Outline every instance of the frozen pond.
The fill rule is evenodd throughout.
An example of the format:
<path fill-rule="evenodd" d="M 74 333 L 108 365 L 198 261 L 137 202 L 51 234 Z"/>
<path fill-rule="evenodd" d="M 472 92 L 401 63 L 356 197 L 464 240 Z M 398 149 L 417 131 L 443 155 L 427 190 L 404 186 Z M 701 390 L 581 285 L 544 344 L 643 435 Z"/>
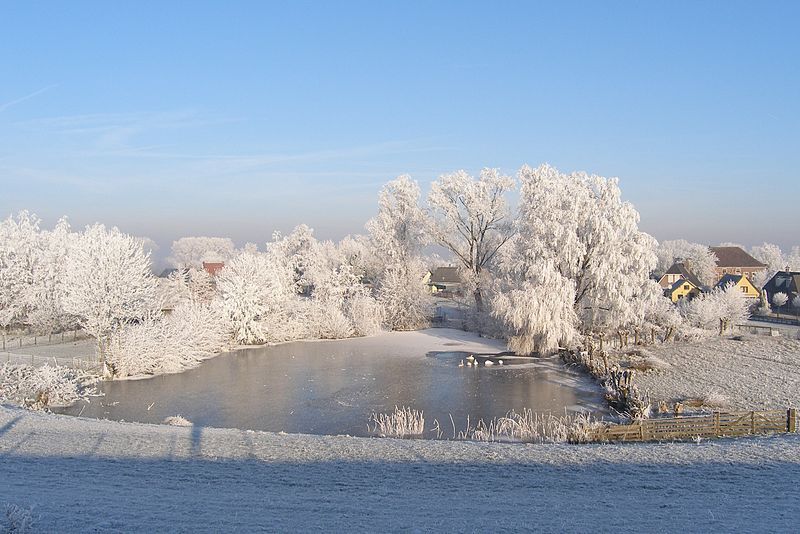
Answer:
<path fill-rule="evenodd" d="M 469 415 L 471 422 L 501 416 L 511 410 L 531 409 L 538 412 L 602 411 L 603 403 L 599 388 L 584 377 L 563 368 L 558 358 L 505 360 L 503 366 L 458 367 L 467 354 L 475 352 L 500 352 L 503 345 L 463 332 L 445 329 L 433 329 L 421 332 L 397 333 L 348 340 L 304 342 L 238 350 L 206 361 L 200 367 L 180 374 L 159 376 L 144 380 L 111 381 L 101 385 L 105 395 L 60 411 L 64 413 L 117 420 L 157 423 L 178 413 L 196 425 L 298 433 L 369 436 L 367 425 L 371 413 L 392 411 L 395 405 L 424 410 L 427 429 L 437 418 L 445 429 L 452 428 L 450 414 L 461 431 Z"/>

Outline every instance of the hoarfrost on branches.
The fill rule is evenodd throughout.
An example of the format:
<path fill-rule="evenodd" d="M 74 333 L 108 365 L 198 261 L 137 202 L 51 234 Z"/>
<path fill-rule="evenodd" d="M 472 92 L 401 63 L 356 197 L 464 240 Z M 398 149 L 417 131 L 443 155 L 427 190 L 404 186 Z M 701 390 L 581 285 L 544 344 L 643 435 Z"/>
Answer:
<path fill-rule="evenodd" d="M 45 365 L 40 367 L 35 367 L 28 365 L 17 365 L 6 363 L 0 366 L 0 403 L 9 402 L 34 409 L 43 409 L 48 407 L 69 405 L 79 400 L 97 394 L 93 386 L 94 378 L 78 370 L 65 367 Z"/>
<path fill-rule="evenodd" d="M 108 343 L 112 334 L 127 323 L 141 320 L 157 313 L 160 307 L 157 301 L 157 283 L 151 272 L 149 257 L 143 252 L 140 241 L 114 228 L 108 230 L 102 225 L 96 224 L 88 227 L 76 238 L 66 259 L 64 276 L 66 290 L 63 301 L 65 311 L 77 317 L 82 328 L 97 340 L 100 362 L 104 367 Z"/>
<path fill-rule="evenodd" d="M 34 274 L 36 270 L 36 263 L 40 259 L 39 248 L 39 219 L 26 211 L 21 211 L 16 218 L 10 217 L 0 223 L 0 325 L 4 338 L 10 327 L 23 325 L 27 322 L 33 299 Z"/>
<path fill-rule="evenodd" d="M 189 300 L 176 307 L 170 315 L 150 316 L 134 324 L 128 324 L 115 333 L 109 346 L 107 363 L 115 376 L 126 376 L 149 375 L 178 372 L 196 366 L 199 362 L 226 348 L 230 333 L 230 327 L 226 322 L 218 304 L 206 305 Z"/>
<path fill-rule="evenodd" d="M 228 238 L 198 236 L 200 237 L 184 237 L 172 242 L 172 254 L 168 260 L 174 267 L 186 269 L 191 268 L 202 269 L 204 262 L 226 262 L 235 256 L 236 252 L 235 246 L 232 240 Z"/>
<path fill-rule="evenodd" d="M 422 249 L 427 243 L 425 215 L 419 206 L 420 192 L 418 184 L 405 175 L 390 182 L 382 189 L 379 199 L 379 213 L 366 224 L 377 258 L 383 268 L 377 277 L 378 291 L 378 300 L 384 308 L 386 324 L 393 330 L 411 330 L 425 327 L 428 323 L 432 306 L 430 295 L 424 279 L 427 269 L 421 258 Z"/>
<path fill-rule="evenodd" d="M 690 326 L 710 330 L 718 329 L 721 335 L 737 324 L 741 324 L 749 318 L 749 308 L 750 304 L 732 282 L 723 287 L 716 287 L 710 292 L 701 294 L 690 300 L 683 300 L 679 303 L 678 310 Z"/>
<path fill-rule="evenodd" d="M 501 294 L 494 302 L 494 313 L 508 323 L 514 331 L 515 345 L 546 352 L 554 350 L 558 340 L 570 341 L 577 329 L 610 328 L 643 321 L 643 307 L 637 301 L 649 283 L 648 277 L 655 264 L 655 239 L 638 230 L 638 214 L 630 204 L 621 200 L 617 181 L 583 173 L 563 174 L 547 164 L 534 169 L 526 166 L 519 171 L 521 190 L 517 237 L 510 252 L 503 255 Z"/>
<path fill-rule="evenodd" d="M 475 283 L 473 295 L 477 311 L 484 309 L 482 288 L 484 271 L 488 269 L 502 247 L 510 240 L 515 233 L 505 195 L 516 186 L 512 177 L 503 175 L 496 169 L 487 169 L 482 170 L 478 180 L 463 171 L 443 175 L 432 184 L 428 199 L 432 219 L 429 223 L 433 239 L 451 251 L 469 274 Z"/>
<path fill-rule="evenodd" d="M 232 260 L 219 274 L 216 281 L 223 305 L 223 310 L 232 327 L 234 340 L 240 343 L 251 344 L 269 341 L 272 335 L 266 327 L 265 319 L 271 314 L 273 324 L 279 323 L 274 319 L 287 313 L 287 302 L 297 293 L 297 287 L 294 281 L 292 265 L 285 261 L 281 254 L 272 251 L 265 253 L 243 253 Z"/>
<path fill-rule="evenodd" d="M 778 308 L 780 308 L 787 304 L 789 298 L 787 294 L 782 292 L 776 292 L 772 297 L 772 304 Z"/>

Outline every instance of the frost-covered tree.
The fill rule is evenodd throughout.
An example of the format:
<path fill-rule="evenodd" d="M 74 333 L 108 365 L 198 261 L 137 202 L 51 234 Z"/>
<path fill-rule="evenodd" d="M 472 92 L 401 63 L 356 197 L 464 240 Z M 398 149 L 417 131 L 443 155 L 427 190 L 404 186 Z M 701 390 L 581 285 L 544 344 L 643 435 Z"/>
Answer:
<path fill-rule="evenodd" d="M 514 233 L 510 210 L 506 198 L 507 193 L 515 187 L 514 181 L 511 177 L 503 175 L 496 169 L 484 169 L 477 179 L 462 171 L 443 175 L 432 184 L 428 199 L 431 216 L 430 229 L 434 240 L 451 251 L 460 263 L 473 284 L 476 309 L 480 311 L 484 310 L 483 295 L 484 275 L 501 248 L 510 240 Z"/>
<path fill-rule="evenodd" d="M 678 309 L 686 321 L 692 326 L 708 330 L 718 329 L 721 335 L 736 324 L 746 321 L 749 317 L 749 309 L 750 303 L 734 285 L 732 282 L 723 288 L 718 287 L 707 293 L 702 294 L 690 300 L 681 301 Z"/>
<path fill-rule="evenodd" d="M 654 272 L 655 277 L 660 277 L 676 262 L 682 262 L 704 285 L 713 286 L 716 280 L 716 256 L 708 246 L 681 240 L 669 240 L 660 242 L 656 250 L 657 262 Z"/>
<path fill-rule="evenodd" d="M 33 274 L 33 282 L 30 301 L 29 323 L 39 331 L 50 334 L 58 330 L 75 326 L 75 318 L 64 311 L 63 300 L 66 292 L 65 281 L 65 267 L 71 244 L 76 236 L 71 230 L 66 218 L 61 218 L 53 230 L 42 232 L 40 238 L 39 256 Z"/>
<path fill-rule="evenodd" d="M 112 334 L 127 323 L 139 321 L 158 312 L 160 306 L 157 300 L 157 283 L 152 274 L 149 256 L 143 252 L 141 241 L 114 228 L 109 230 L 99 223 L 86 228 L 74 241 L 65 262 L 64 278 L 65 290 L 63 301 L 64 311 L 77 317 L 83 329 L 96 339 L 100 362 L 106 372 L 106 356 L 108 344 Z"/>
<path fill-rule="evenodd" d="M 765 242 L 761 245 L 755 246 L 751 248 L 750 252 L 752 256 L 761 262 L 767 265 L 767 270 L 772 272 L 772 274 L 778 271 L 784 270 L 787 264 L 787 260 L 779 246 L 774 244 Z"/>
<path fill-rule="evenodd" d="M 554 339 L 570 340 L 576 329 L 609 328 L 641 322 L 643 310 L 637 303 L 655 263 L 655 239 L 638 230 L 638 214 L 631 204 L 622 201 L 617 180 L 581 173 L 563 174 L 547 164 L 534 169 L 526 166 L 519 171 L 521 191 L 518 221 L 518 237 L 514 239 L 512 251 L 504 256 L 503 269 L 504 294 L 516 295 L 516 300 L 500 296 L 495 302 L 494 313 L 514 328 L 516 337 L 528 334 L 520 325 L 548 334 L 539 336 L 541 343 L 525 344 L 546 351 L 554 349 Z"/>
<path fill-rule="evenodd" d="M 800 246 L 794 246 L 790 252 L 787 257 L 787 263 L 791 271 L 800 271 Z"/>
<path fill-rule="evenodd" d="M 204 262 L 226 262 L 236 255 L 236 250 L 233 241 L 228 238 L 199 236 L 201 237 L 184 237 L 172 242 L 172 254 L 168 260 L 174 267 L 187 269 L 191 268 L 202 269 Z"/>
<path fill-rule="evenodd" d="M 404 175 L 388 183 L 382 190 L 379 197 L 379 210 L 377 216 L 366 224 L 377 258 L 383 268 L 378 276 L 378 300 L 384 307 L 386 324 L 393 330 L 411 330 L 421 328 L 428 324 L 431 308 L 430 294 L 424 281 L 427 268 L 422 259 L 422 249 L 427 243 L 425 215 L 419 205 L 420 187 L 409 177 Z"/>
<path fill-rule="evenodd" d="M 283 324 L 280 320 L 288 314 L 288 302 L 297 294 L 297 286 L 294 281 L 292 266 L 280 254 L 268 253 L 243 253 L 231 260 L 218 275 L 216 282 L 222 300 L 224 312 L 231 324 L 236 342 L 249 344 L 260 343 L 274 339 L 277 333 L 273 333 L 269 326 Z"/>
<path fill-rule="evenodd" d="M 578 328 L 578 319 L 574 309 L 575 293 L 575 285 L 560 273 L 555 261 L 551 259 L 542 259 L 535 262 L 535 268 L 528 269 L 523 265 L 509 266 L 505 289 L 496 293 L 492 303 L 493 313 L 507 324 L 510 331 L 509 342 L 509 349 L 520 354 L 530 354 L 538 351 L 544 354 L 555 352 L 562 343 L 566 344 L 576 336 Z"/>
<path fill-rule="evenodd" d="M 750 252 L 752 256 L 768 266 L 764 271 L 759 271 L 755 276 L 753 281 L 757 288 L 761 288 L 774 276 L 776 272 L 785 270 L 789 264 L 789 258 L 785 256 L 778 245 L 764 242 L 762 245 L 755 246 L 751 248 Z"/>
<path fill-rule="evenodd" d="M 37 263 L 41 256 L 40 252 L 39 218 L 23 210 L 16 217 L 9 217 L 0 223 L 0 325 L 4 341 L 9 327 L 25 325 L 33 302 L 34 280 Z"/>
<path fill-rule="evenodd" d="M 772 297 L 772 303 L 775 308 L 776 313 L 780 314 L 780 309 L 787 304 L 789 298 L 787 294 L 783 292 L 776 292 Z"/>

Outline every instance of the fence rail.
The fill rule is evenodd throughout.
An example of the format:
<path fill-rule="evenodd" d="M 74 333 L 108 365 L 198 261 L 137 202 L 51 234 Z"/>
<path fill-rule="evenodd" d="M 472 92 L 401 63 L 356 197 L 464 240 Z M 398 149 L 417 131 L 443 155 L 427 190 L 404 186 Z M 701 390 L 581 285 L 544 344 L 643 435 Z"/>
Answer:
<path fill-rule="evenodd" d="M 765 335 L 775 337 L 780 335 L 780 330 L 777 328 L 769 326 L 752 325 L 742 324 L 738 324 L 734 326 L 738 331 L 742 332 L 746 332 L 752 334 L 761 335 Z"/>
<path fill-rule="evenodd" d="M 755 321 L 772 323 L 790 325 L 796 326 L 800 326 L 800 319 L 796 318 L 785 317 L 769 316 L 762 316 L 754 314 L 750 316 L 750 320 Z"/>
<path fill-rule="evenodd" d="M 51 365 L 56 365 L 69 367 L 86 371 L 97 371 L 100 367 L 98 360 L 70 357 L 60 357 L 13 353 L 11 352 L 0 352 L 0 365 L 4 363 L 17 364 L 22 364 L 34 366 Z"/>
<path fill-rule="evenodd" d="M 644 441 L 689 440 L 697 438 L 727 437 L 797 431 L 797 414 L 795 409 L 783 410 L 734 412 L 714 412 L 708 415 L 649 419 L 626 425 L 608 425 L 595 430 L 594 437 L 596 441 Z"/>

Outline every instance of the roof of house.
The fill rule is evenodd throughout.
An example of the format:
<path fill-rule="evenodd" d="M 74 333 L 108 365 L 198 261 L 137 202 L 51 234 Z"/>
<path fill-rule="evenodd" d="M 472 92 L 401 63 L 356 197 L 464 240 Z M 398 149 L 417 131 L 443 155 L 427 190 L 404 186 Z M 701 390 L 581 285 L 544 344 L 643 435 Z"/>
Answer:
<path fill-rule="evenodd" d="M 740 247 L 732 246 L 724 247 L 709 247 L 712 252 L 717 256 L 717 267 L 752 267 L 765 268 L 766 264 L 760 262 Z"/>
<path fill-rule="evenodd" d="M 697 277 L 697 276 L 687 269 L 683 262 L 675 262 L 666 272 L 665 274 L 676 274 L 681 275 L 682 279 L 688 281 L 694 285 L 698 288 L 701 288 L 703 285 Z"/>
<path fill-rule="evenodd" d="M 800 292 L 800 272 L 786 271 L 779 271 L 764 285 L 764 289 L 768 291 L 771 295 L 777 292 L 792 293 L 796 293 Z"/>
<path fill-rule="evenodd" d="M 744 277 L 746 281 L 748 279 L 742 275 L 726 274 L 717 282 L 716 287 L 724 288 L 727 285 L 731 283 L 737 285 Z"/>
<path fill-rule="evenodd" d="M 697 289 L 701 287 L 690 280 L 683 279 L 685 278 L 680 278 L 668 288 L 668 292 L 671 293 L 680 288 L 681 286 L 686 284 L 687 282 L 693 286 Z"/>
<path fill-rule="evenodd" d="M 461 283 L 461 278 L 457 267 L 438 267 L 433 272 L 431 276 L 430 283 L 432 284 L 455 283 Z"/>
<path fill-rule="evenodd" d="M 224 262 L 203 262 L 203 269 L 211 275 L 214 276 L 225 266 Z"/>

